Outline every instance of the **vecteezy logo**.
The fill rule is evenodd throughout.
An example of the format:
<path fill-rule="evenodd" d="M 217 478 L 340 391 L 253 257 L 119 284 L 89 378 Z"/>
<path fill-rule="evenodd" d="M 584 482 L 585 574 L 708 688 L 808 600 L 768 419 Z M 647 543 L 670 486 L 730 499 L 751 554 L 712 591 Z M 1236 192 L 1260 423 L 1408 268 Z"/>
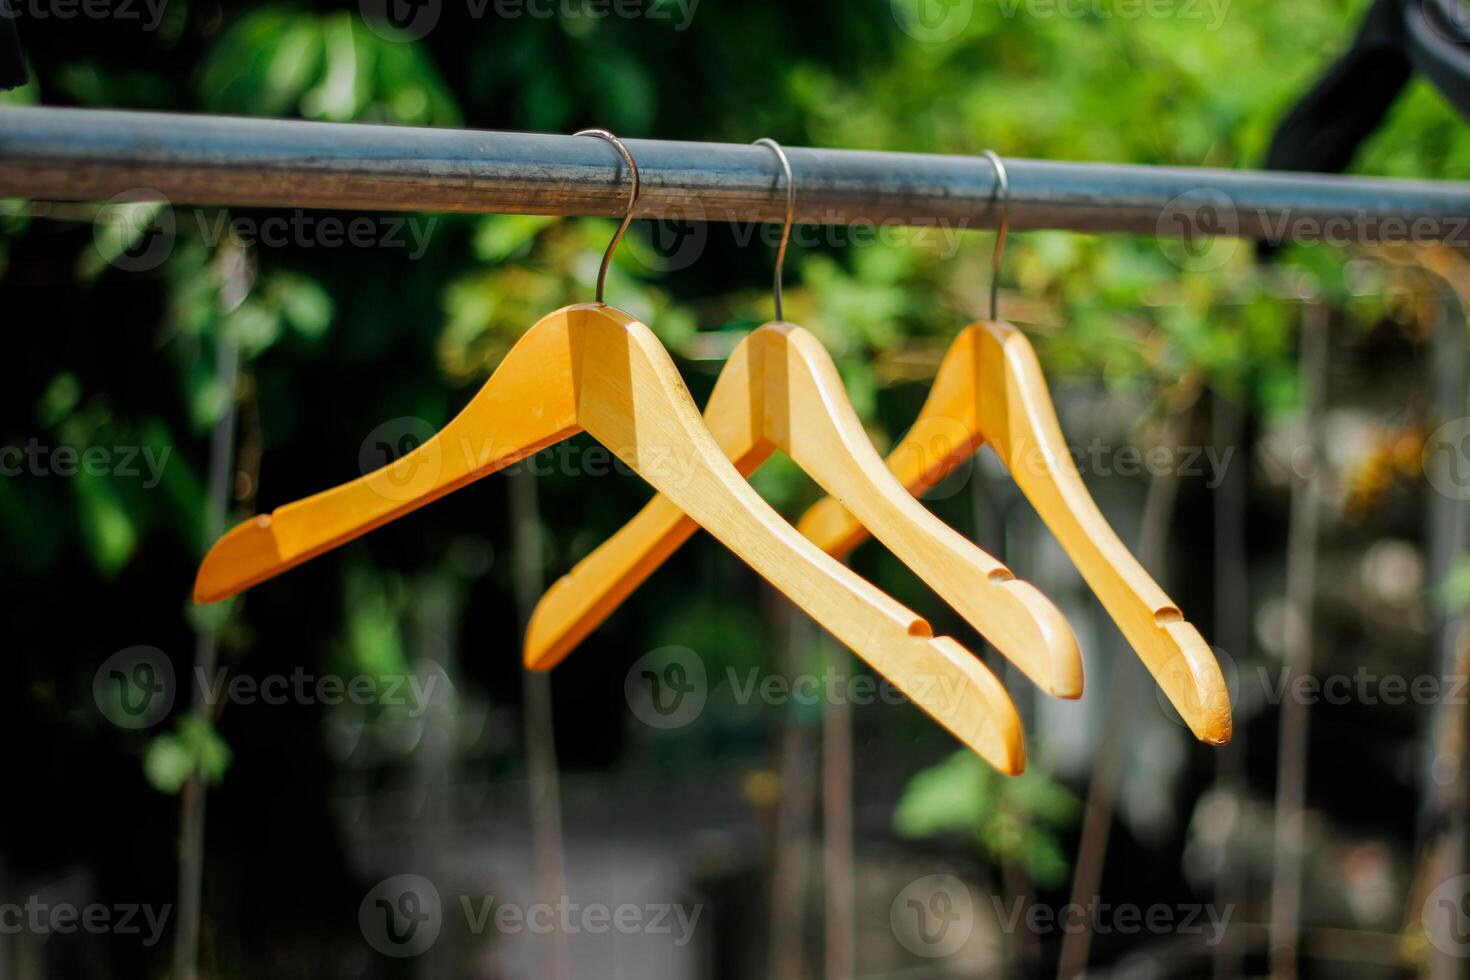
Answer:
<path fill-rule="evenodd" d="M 403 42 L 421 40 L 437 25 L 442 8 L 442 0 L 359 0 L 359 9 L 365 23 L 372 32 L 385 40 Z"/>
<path fill-rule="evenodd" d="M 690 201 L 682 206 L 679 216 L 649 222 L 648 248 L 636 248 L 629 251 L 633 257 L 654 273 L 676 272 L 689 268 L 703 255 L 708 241 L 709 231 L 708 215 L 698 201 Z"/>
<path fill-rule="evenodd" d="M 442 470 L 443 446 L 433 441 L 434 429 L 426 420 L 415 417 L 398 417 L 387 421 L 374 428 L 362 442 L 359 453 L 359 465 L 369 484 L 377 493 L 391 500 L 399 501 L 413 499 L 432 487 Z"/>
<path fill-rule="evenodd" d="M 930 43 L 941 43 L 952 40 L 961 34 L 972 21 L 974 13 L 974 0 L 891 0 L 892 10 L 895 20 L 903 31 L 918 41 Z"/>
<path fill-rule="evenodd" d="M 1423 905 L 1421 918 L 1427 939 L 1440 953 L 1457 958 L 1470 958 L 1470 875 L 1460 875 L 1445 881 L 1432 891 Z"/>
<path fill-rule="evenodd" d="M 149 188 L 133 188 L 113 196 L 100 207 L 93 224 L 94 247 L 110 265 L 127 272 L 145 272 L 158 268 L 171 254 L 177 235 L 176 217 L 162 192 Z"/>
<path fill-rule="evenodd" d="M 913 954 L 928 958 L 949 956 L 960 950 L 968 942 L 974 927 L 973 903 L 968 886 L 956 876 L 945 874 L 934 874 L 919 879 L 906 886 L 895 898 L 890 908 L 890 925 L 896 939 Z"/>
<path fill-rule="evenodd" d="M 702 254 L 708 239 L 708 222 L 685 219 L 671 219 L 651 222 L 649 238 L 652 255 L 646 263 L 652 271 L 660 273 L 674 272 L 689 268 Z M 641 256 L 641 250 L 635 254 Z"/>
<path fill-rule="evenodd" d="M 1436 34 L 1449 41 L 1462 44 L 1470 41 L 1470 4 L 1465 0 L 1419 0 L 1424 21 Z"/>
<path fill-rule="evenodd" d="M 675 729 L 689 724 L 699 716 L 706 703 L 708 691 L 707 674 L 702 660 L 694 650 L 680 646 L 667 646 L 652 651 L 637 660 L 630 669 L 625 679 L 625 696 L 634 715 L 646 725 L 659 729 Z"/>
<path fill-rule="evenodd" d="M 94 699 L 101 713 L 119 727 L 136 730 L 149 727 L 161 721 L 172 707 L 175 691 L 173 667 L 168 657 L 156 647 L 141 645 L 124 649 L 107 658 L 94 675 L 93 688 Z"/>
<path fill-rule="evenodd" d="M 1470 418 L 1462 417 L 1450 421 L 1441 426 L 1426 439 L 1423 449 L 1422 463 L 1426 477 L 1435 490 L 1448 498 L 1462 501 L 1470 500 Z"/>
<path fill-rule="evenodd" d="M 366 941 L 377 951 L 388 956 L 400 958 L 415 956 L 427 951 L 437 941 L 443 922 L 442 903 L 438 890 L 430 880 L 420 875 L 402 874 L 385 879 L 372 888 L 364 897 L 359 908 L 359 927 Z"/>
<path fill-rule="evenodd" d="M 1156 236 L 1166 257 L 1181 269 L 1196 272 L 1213 270 L 1227 263 L 1239 247 L 1240 221 L 1233 201 L 1226 192 L 1213 188 L 1197 188 L 1176 196 L 1164 206 L 1156 222 Z"/>
<path fill-rule="evenodd" d="M 971 431 L 961 420 L 950 416 L 928 415 L 920 418 L 903 438 L 904 444 L 913 448 L 919 458 L 920 472 L 926 474 L 922 490 L 915 490 L 915 494 L 927 500 L 947 499 L 958 493 L 968 485 L 977 464 L 977 456 Z"/>

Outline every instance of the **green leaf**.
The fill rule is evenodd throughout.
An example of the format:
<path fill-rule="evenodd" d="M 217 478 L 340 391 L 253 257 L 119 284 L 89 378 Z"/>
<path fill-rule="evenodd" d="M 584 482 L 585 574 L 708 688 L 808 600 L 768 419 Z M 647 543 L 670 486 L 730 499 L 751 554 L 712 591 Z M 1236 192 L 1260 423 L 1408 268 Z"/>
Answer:
<path fill-rule="evenodd" d="M 54 377 L 42 395 L 36 410 L 38 422 L 49 428 L 56 425 L 75 409 L 80 399 L 81 392 L 80 383 L 74 373 L 63 371 Z"/>
<path fill-rule="evenodd" d="M 1075 823 L 1082 806 L 1068 790 L 1034 767 L 1017 777 L 1002 777 L 971 752 L 963 749 L 937 765 L 913 776 L 894 813 L 894 829 L 904 837 L 921 838 L 950 833 L 967 833 L 992 859 L 1020 864 L 1041 886 L 1050 887 L 1063 882 L 1069 869 L 1066 856 L 1056 832 Z"/>
<path fill-rule="evenodd" d="M 192 713 L 183 716 L 179 721 L 176 732 L 160 734 L 149 743 L 144 756 L 144 772 L 149 784 L 163 793 L 177 794 L 197 770 L 209 784 L 217 784 L 222 781 L 232 761 L 232 752 L 210 722 Z"/>
<path fill-rule="evenodd" d="M 212 364 L 202 359 L 195 359 L 188 367 L 186 375 L 189 415 L 191 423 L 196 431 L 203 431 L 213 426 L 230 404 L 230 393 L 213 368 Z"/>
<path fill-rule="evenodd" d="M 324 20 L 322 26 L 325 69 L 316 85 L 302 95 L 300 109 L 306 116 L 336 121 L 346 121 L 357 117 L 370 95 L 368 66 L 371 62 L 370 33 L 364 30 L 361 44 L 354 32 L 351 19 L 346 14 Z"/>
<path fill-rule="evenodd" d="M 206 56 L 199 86 L 201 102 L 207 109 L 258 115 L 283 115 L 295 110 L 304 92 L 320 74 L 322 57 L 321 27 L 313 16 L 268 9 L 249 14 L 236 21 Z"/>
<path fill-rule="evenodd" d="M 141 242 L 147 236 L 160 228 L 158 220 L 160 214 L 166 206 L 163 201 L 120 201 L 107 204 L 99 210 L 94 221 L 93 247 L 83 251 L 78 260 L 77 275 L 84 281 L 95 279 Z"/>
<path fill-rule="evenodd" d="M 346 577 L 345 589 L 347 614 L 347 650 L 350 660 L 350 670 L 372 675 L 404 675 L 408 673 L 407 653 L 402 640 L 400 624 L 401 603 L 396 595 L 391 595 L 386 579 L 373 569 L 359 565 L 351 568 Z"/>
<path fill-rule="evenodd" d="M 194 771 L 194 760 L 188 747 L 179 736 L 171 734 L 163 734 L 154 738 L 146 750 L 144 761 L 144 772 L 149 784 L 163 793 L 178 794 Z"/>
<path fill-rule="evenodd" d="M 317 340 L 325 335 L 334 315 L 334 303 L 329 293 L 314 279 L 294 273 L 276 272 L 270 277 L 265 290 L 269 300 L 277 306 L 285 322 L 300 335 L 311 340 Z"/>
<path fill-rule="evenodd" d="M 222 319 L 222 326 L 229 336 L 239 344 L 242 354 L 248 358 L 256 356 L 273 346 L 281 336 L 283 317 L 280 308 L 260 298 L 249 297 Z"/>
<path fill-rule="evenodd" d="M 528 248 L 542 230 L 558 221 L 557 217 L 526 215 L 491 215 L 481 220 L 474 235 L 473 248 L 475 255 L 484 262 L 497 262 L 502 261 Z"/>
<path fill-rule="evenodd" d="M 80 529 L 90 557 L 100 573 L 107 578 L 114 578 L 132 557 L 137 545 L 137 532 L 132 519 L 108 477 L 91 475 L 81 470 L 74 478 L 76 487 Z"/>
<path fill-rule="evenodd" d="M 894 817 L 894 827 L 900 835 L 912 838 L 928 837 L 947 832 L 968 831 L 979 825 L 992 801 L 991 782 L 999 777 L 971 751 L 959 751 L 937 765 L 919 772 L 910 780 L 897 806 Z"/>

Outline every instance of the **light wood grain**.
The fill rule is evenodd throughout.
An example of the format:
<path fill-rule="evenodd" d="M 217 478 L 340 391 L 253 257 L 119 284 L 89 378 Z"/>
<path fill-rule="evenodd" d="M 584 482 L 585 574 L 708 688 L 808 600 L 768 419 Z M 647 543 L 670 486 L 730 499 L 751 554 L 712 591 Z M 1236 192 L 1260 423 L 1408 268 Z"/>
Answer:
<path fill-rule="evenodd" d="M 927 511 L 886 468 L 847 398 L 835 364 L 810 331 L 788 323 L 769 323 L 748 334 L 735 348 L 722 371 L 703 416 L 721 449 L 744 475 L 753 472 L 776 448 L 785 452 L 823 488 L 841 500 L 899 558 L 1043 689 L 1057 696 L 1076 698 L 1082 691 L 1082 661 L 1074 635 L 1057 608 L 1030 584 L 1015 579 L 1005 566 Z M 557 663 L 696 529 L 671 500 L 656 496 L 633 520 L 550 588 L 532 615 L 526 638 L 525 661 L 532 669 L 547 669 Z"/>
<path fill-rule="evenodd" d="M 196 601 L 213 601 L 241 591 L 583 429 L 610 450 L 962 741 L 1002 772 L 1017 773 L 1025 766 L 1020 718 L 1002 685 L 980 661 L 949 638 L 933 636 L 927 623 L 804 539 L 759 497 L 719 449 L 663 347 L 643 324 L 612 308 L 588 303 L 547 315 L 525 334 L 467 408 L 432 439 L 387 467 L 243 524 L 228 533 L 207 555 L 196 578 Z"/>
<path fill-rule="evenodd" d="M 1228 691 L 1213 651 L 1116 535 L 1087 492 L 1064 439 L 1034 350 L 1021 332 L 1009 324 L 985 321 L 967 326 L 949 349 L 916 424 L 887 458 L 887 466 L 902 484 L 921 495 L 983 443 L 993 448 L 1162 689 L 1198 738 L 1215 745 L 1229 741 L 1232 727 Z M 798 529 L 829 553 L 842 556 L 867 537 L 861 520 L 830 496 L 814 505 L 798 522 Z"/>

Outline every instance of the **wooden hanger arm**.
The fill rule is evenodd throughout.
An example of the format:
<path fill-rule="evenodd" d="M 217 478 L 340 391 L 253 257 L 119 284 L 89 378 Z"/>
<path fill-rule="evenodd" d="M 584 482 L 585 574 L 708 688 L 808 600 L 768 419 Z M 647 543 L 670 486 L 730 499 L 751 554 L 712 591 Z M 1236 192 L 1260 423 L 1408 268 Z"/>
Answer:
<path fill-rule="evenodd" d="M 653 497 L 632 519 L 553 584 L 538 602 L 529 620 L 522 658 L 527 669 L 545 671 L 555 667 L 614 611 L 700 527 L 661 494 Z M 736 461 L 741 476 L 749 476 L 769 455 L 770 448 Z"/>
<path fill-rule="evenodd" d="M 915 422 L 889 453 L 884 465 L 909 494 L 920 498 L 967 460 L 984 442 L 976 416 L 972 356 L 973 340 L 961 333 L 947 353 Z M 797 522 L 797 529 L 829 554 L 842 558 L 871 536 L 867 528 L 834 497 L 827 496 L 808 509 Z"/>
<path fill-rule="evenodd" d="M 790 324 L 772 323 L 754 332 L 748 340 L 762 344 L 766 361 L 765 416 L 768 437 L 876 535 L 884 545 L 1038 685 L 1055 696 L 1077 698 L 1082 692 L 1082 661 L 1073 632 L 1055 606 L 1032 585 L 1016 579 L 1005 566 L 935 516 L 896 480 L 872 445 L 848 399 L 835 364 L 812 333 Z M 720 410 L 712 402 L 710 415 Z"/>
<path fill-rule="evenodd" d="M 661 495 L 657 494 L 632 520 L 575 565 L 571 571 L 554 582 L 538 602 L 527 625 L 523 649 L 523 666 L 532 671 L 548 671 L 557 665 L 633 593 L 659 567 L 699 528 L 696 523 Z"/>
<path fill-rule="evenodd" d="M 195 578 L 194 598 L 197 603 L 213 603 L 238 593 L 362 535 L 577 432 L 573 381 L 566 330 L 532 330 L 507 354 L 501 366 L 465 409 L 434 437 L 392 463 L 352 481 L 243 522 L 221 538 L 206 555 Z"/>
<path fill-rule="evenodd" d="M 1127 641 L 1196 736 L 1209 744 L 1223 744 L 1230 740 L 1232 725 L 1228 693 L 1215 654 L 1194 626 L 1185 620 L 1181 611 L 1156 584 L 1107 523 L 1084 488 L 1069 458 L 1059 470 L 1071 469 L 1073 475 L 1050 482 L 1038 476 L 1017 475 L 1017 482 L 1039 513 L 1053 515 L 1045 521 Z"/>
<path fill-rule="evenodd" d="M 1215 655 L 1199 633 L 1115 533 L 1088 492 L 1064 438 L 1033 347 L 1021 332 L 1008 324 L 985 321 L 965 329 L 974 340 L 980 427 L 1025 495 L 1059 541 L 1115 623 L 1196 736 L 1212 745 L 1229 742 L 1232 726 L 1228 693 Z M 986 393 L 1004 391 L 1004 410 Z"/>
<path fill-rule="evenodd" d="M 930 420 L 920 419 L 894 448 L 885 462 L 889 472 L 913 497 L 922 498 L 975 452 L 984 441 L 978 437 L 955 440 L 948 431 L 956 427 L 951 419 L 940 417 Z M 840 559 L 844 558 L 870 537 L 870 531 L 835 498 L 827 496 L 808 508 L 797 523 L 798 530 L 829 554 Z M 940 447 L 950 447 L 947 452 Z"/>
<path fill-rule="evenodd" d="M 545 671 L 557 665 L 620 605 L 697 530 L 699 525 L 661 494 L 656 494 L 632 519 L 553 584 L 539 600 L 529 620 L 522 656 L 527 669 Z M 774 448 L 762 435 L 759 409 L 708 415 L 704 420 L 722 453 L 731 460 L 742 477 L 747 477 L 763 464 Z M 752 368 L 748 345 L 742 343 L 733 351 L 715 385 L 710 403 L 739 405 L 749 394 Z"/>
<path fill-rule="evenodd" d="M 1230 700 L 1215 656 L 1198 632 L 1146 572 L 1101 515 L 1080 477 L 1064 440 L 1033 349 L 1022 333 L 1006 323 L 982 322 L 967 327 L 950 346 L 915 425 L 889 456 L 887 467 L 912 493 L 928 490 L 983 443 L 989 442 L 1127 639 L 1196 736 L 1210 744 L 1224 744 L 1231 735 Z M 829 496 L 812 507 L 798 520 L 797 529 L 827 550 L 856 547 L 869 533 L 839 502 Z"/>

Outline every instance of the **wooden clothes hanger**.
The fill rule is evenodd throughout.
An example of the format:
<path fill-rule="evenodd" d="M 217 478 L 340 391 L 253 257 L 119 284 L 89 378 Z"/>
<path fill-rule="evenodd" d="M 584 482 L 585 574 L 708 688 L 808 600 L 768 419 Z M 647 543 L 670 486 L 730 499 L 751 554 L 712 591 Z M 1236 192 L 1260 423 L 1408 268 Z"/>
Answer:
<path fill-rule="evenodd" d="M 999 265 L 1006 229 L 1004 216 L 997 238 L 990 319 L 969 325 L 950 346 L 917 421 L 888 457 L 886 466 L 914 494 L 923 494 L 985 443 L 991 446 L 1196 737 L 1210 744 L 1223 744 L 1231 738 L 1232 724 L 1228 692 L 1214 652 L 1116 535 L 1085 488 L 1066 443 L 1035 352 L 1022 332 L 995 319 Z M 844 556 L 865 539 L 868 532 L 840 501 L 829 496 L 813 506 L 798 522 L 798 529 L 830 555 Z M 1008 191 L 1003 167 L 990 153 L 1002 188 Z"/>
<path fill-rule="evenodd" d="M 788 181 L 788 213 L 777 255 L 775 282 L 776 321 L 757 328 L 738 343 L 721 372 L 703 415 L 720 448 L 742 474 L 750 475 L 779 447 L 828 492 L 837 496 L 899 558 L 1042 688 L 1059 697 L 1077 698 L 1082 692 L 1082 660 L 1073 632 L 1055 606 L 1031 584 L 1015 579 L 1006 567 L 936 517 L 895 480 L 872 445 L 846 395 L 837 367 L 812 333 L 783 321 L 781 274 L 794 212 L 794 186 L 787 156 L 774 141 L 761 140 L 778 154 Z M 556 582 L 541 599 L 530 619 L 525 645 L 525 664 L 542 671 L 556 665 L 694 532 L 697 526 L 668 497 L 656 496 L 633 520 Z"/>
<path fill-rule="evenodd" d="M 629 207 L 598 271 L 597 303 L 570 306 L 542 318 L 519 340 L 471 402 L 435 436 L 395 462 L 348 483 L 282 507 L 237 526 L 213 546 L 200 566 L 195 585 L 195 602 L 218 602 L 583 430 L 588 432 L 961 740 L 1003 773 L 1014 774 L 1024 769 L 1023 735 L 1016 708 L 995 675 L 950 637 L 934 637 L 928 623 L 804 539 L 760 498 L 718 448 L 667 352 L 644 324 L 601 302 L 612 253 L 632 220 L 639 187 L 637 166 L 621 141 L 603 130 L 583 131 L 614 143 L 633 176 Z"/>

